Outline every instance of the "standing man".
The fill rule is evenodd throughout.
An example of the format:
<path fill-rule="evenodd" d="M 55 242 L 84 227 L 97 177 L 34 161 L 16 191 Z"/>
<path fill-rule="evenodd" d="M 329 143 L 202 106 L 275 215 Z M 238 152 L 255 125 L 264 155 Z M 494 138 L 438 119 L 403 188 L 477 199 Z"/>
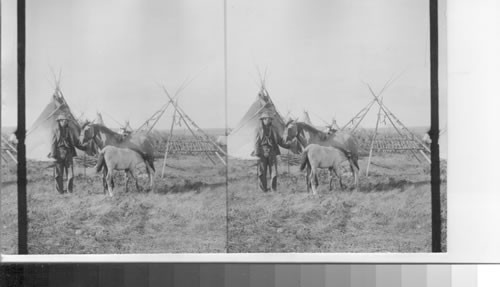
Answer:
<path fill-rule="evenodd" d="M 269 191 L 267 184 L 267 172 L 269 171 L 271 178 L 271 187 L 273 191 L 277 191 L 277 157 L 280 153 L 279 146 L 289 149 L 291 145 L 284 142 L 281 136 L 272 125 L 273 116 L 269 111 L 265 111 L 260 117 L 261 123 L 256 134 L 255 147 L 252 155 L 259 157 L 258 164 L 258 170 L 259 186 L 262 191 L 265 192 Z"/>
<path fill-rule="evenodd" d="M 62 114 L 57 117 L 57 126 L 53 134 L 52 147 L 49 156 L 50 157 L 55 159 L 55 180 L 56 190 L 61 194 L 73 191 L 73 159 L 76 155 L 76 151 L 75 147 L 78 143 L 78 141 L 71 132 L 70 128 L 68 124 L 68 119 L 66 115 Z M 63 180 L 65 173 L 67 176 L 67 190 L 64 189 Z"/>

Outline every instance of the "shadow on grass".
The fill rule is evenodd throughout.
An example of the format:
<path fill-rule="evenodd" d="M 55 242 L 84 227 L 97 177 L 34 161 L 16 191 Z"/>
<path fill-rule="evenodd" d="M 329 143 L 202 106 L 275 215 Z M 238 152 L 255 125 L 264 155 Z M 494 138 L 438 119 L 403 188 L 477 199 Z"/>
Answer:
<path fill-rule="evenodd" d="M 161 194 L 181 193 L 194 191 L 198 193 L 208 189 L 214 189 L 219 187 L 226 186 L 226 182 L 211 183 L 207 183 L 199 181 L 193 181 L 185 179 L 182 183 L 175 183 L 171 185 L 165 184 L 157 185 L 155 191 L 156 193 Z"/>

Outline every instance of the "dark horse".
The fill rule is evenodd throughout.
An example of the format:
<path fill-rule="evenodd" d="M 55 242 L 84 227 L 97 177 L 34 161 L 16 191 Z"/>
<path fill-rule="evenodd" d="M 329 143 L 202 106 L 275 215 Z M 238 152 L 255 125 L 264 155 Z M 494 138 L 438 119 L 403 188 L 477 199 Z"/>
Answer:
<path fill-rule="evenodd" d="M 349 163 L 354 179 L 355 188 L 358 189 L 359 166 L 358 161 L 359 157 L 357 140 L 349 134 L 341 131 L 333 131 L 330 133 L 325 133 L 306 123 L 293 120 L 291 120 L 286 123 L 283 135 L 283 138 L 288 142 L 295 138 L 296 138 L 303 150 L 310 144 L 317 144 L 321 146 L 327 146 L 334 147 L 342 151 L 345 155 Z"/>
<path fill-rule="evenodd" d="M 80 135 L 80 142 L 86 145 L 93 145 L 98 147 L 98 150 L 102 150 L 106 146 L 113 146 L 121 148 L 127 148 L 136 151 L 143 157 L 146 164 L 146 169 L 150 183 L 150 188 L 153 189 L 154 175 L 155 171 L 154 164 L 154 150 L 152 141 L 148 136 L 146 132 L 138 132 L 125 136 L 124 136 L 113 131 L 103 125 L 87 122 L 82 127 Z M 103 185 L 105 189 L 107 185 L 106 176 L 108 172 L 106 168 L 104 168 L 103 177 Z M 97 152 L 93 155 L 97 156 Z"/>

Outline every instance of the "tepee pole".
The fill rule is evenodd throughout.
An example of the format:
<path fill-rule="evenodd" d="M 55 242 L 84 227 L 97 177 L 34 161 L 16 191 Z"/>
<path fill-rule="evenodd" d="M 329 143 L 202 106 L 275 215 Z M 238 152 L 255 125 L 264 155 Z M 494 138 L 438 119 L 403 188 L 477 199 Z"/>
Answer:
<path fill-rule="evenodd" d="M 353 124 L 354 126 L 354 120 L 356 119 L 365 111 L 364 113 L 352 129 L 353 132 L 359 125 L 363 120 L 375 102 L 374 98 L 369 104 L 362 109 L 350 120 L 339 130 L 344 130 L 349 124 Z M 392 76 L 385 84 L 383 88 L 379 91 L 378 96 L 380 97 L 385 90 L 392 84 L 395 79 Z M 367 83 L 363 82 L 364 83 L 368 86 L 369 86 Z"/>
<path fill-rule="evenodd" d="M 171 102 L 174 108 L 177 112 L 180 118 L 184 123 L 195 139 L 200 140 L 200 139 L 191 128 L 189 124 L 186 119 L 188 117 L 184 114 L 183 114 L 179 107 L 173 101 L 171 97 L 170 97 L 167 92 L 167 96 L 169 96 Z M 205 154 L 210 161 L 215 165 L 215 163 L 214 161 L 208 153 L 207 151 L 204 151 Z"/>
<path fill-rule="evenodd" d="M 175 109 L 173 114 L 172 121 L 172 122 L 169 134 L 169 138 L 168 138 L 165 152 L 161 176 L 163 179 L 164 175 L 164 172 L 165 170 L 168 153 L 172 139 L 173 133 L 173 128 L 175 123 L 175 119 L 176 111 Z"/>
<path fill-rule="evenodd" d="M 354 125 L 355 126 L 351 129 L 354 131 L 359 125 L 363 120 L 366 115 L 369 111 L 375 102 L 375 100 L 372 100 L 367 106 L 362 109 L 349 121 L 340 129 L 343 130 L 350 124 Z M 357 119 L 358 119 L 356 123 L 353 122 Z M 361 118 L 359 118 L 361 114 L 362 114 Z"/>
<path fill-rule="evenodd" d="M 394 128 L 398 133 L 401 136 L 408 138 L 407 136 L 403 135 L 396 125 L 394 123 L 392 118 L 391 120 L 391 116 L 386 112 L 382 106 L 380 106 L 387 117 Z M 415 153 L 411 148 L 410 150 L 411 152 L 414 157 L 420 162 L 420 161 Z"/>
<path fill-rule="evenodd" d="M 389 120 L 391 124 L 398 133 L 400 136 L 405 137 L 412 140 L 415 140 L 416 138 L 397 118 L 396 116 L 389 111 L 388 111 L 384 105 L 380 100 L 375 94 L 371 87 L 368 84 L 368 87 L 375 100 L 378 104 L 381 109 L 387 117 Z M 413 139 L 402 133 L 401 132 L 396 125 L 393 120 L 393 119 L 397 121 L 398 124 L 402 126 L 405 131 L 413 136 Z M 416 161 L 420 161 L 414 151 L 410 149 L 412 155 L 418 160 Z"/>
<path fill-rule="evenodd" d="M 372 138 L 370 148 L 368 161 L 366 171 L 366 176 L 370 175 L 369 174 L 369 171 L 372 155 L 374 143 L 377 136 L 378 130 L 381 114 L 381 106 L 379 106 L 378 114 L 377 119 L 375 130 L 375 132 Z"/>
<path fill-rule="evenodd" d="M 189 125 L 187 121 L 186 122 L 185 113 L 184 115 L 182 114 L 178 111 L 180 117 L 188 129 L 196 140 L 198 140 L 198 142 L 202 140 L 202 138 L 197 135 L 196 134 Z M 216 164 L 214 160 L 212 158 L 208 152 L 209 151 L 204 150 L 203 151 L 207 157 L 214 165 Z M 223 161 L 224 165 L 226 164 Z M 202 149 L 204 148 L 199 148 Z"/>
<path fill-rule="evenodd" d="M 151 125 L 147 131 L 147 133 L 151 132 L 151 131 L 165 112 L 167 109 L 170 103 L 168 103 L 165 107 L 156 114 L 156 119 L 155 119 L 153 124 Z M 152 119 L 155 115 L 153 115 Z M 149 122 L 146 123 L 149 124 Z"/>
<path fill-rule="evenodd" d="M 9 143 L 8 140 L 2 137 L 2 139 L 3 143 L 13 150 L 15 151 L 16 150 L 14 146 Z"/>
<path fill-rule="evenodd" d="M 417 141 L 415 136 L 395 117 L 395 115 L 387 111 L 382 104 L 380 106 L 392 125 L 398 133 L 398 134 L 411 140 L 414 140 L 422 146 L 425 147 L 424 145 Z M 395 121 L 404 128 L 402 129 L 413 136 L 412 137 L 411 139 L 408 135 L 403 135 L 399 129 L 395 124 L 394 121 Z M 410 149 L 411 152 L 414 157 L 420 162 L 420 160 L 417 156 L 414 150 Z M 429 158 L 425 156 L 425 159 L 430 162 Z M 421 150 L 419 152 L 423 153 Z"/>
<path fill-rule="evenodd" d="M 19 162 L 17 160 L 11 152 L 7 150 L 6 152 L 13 161 L 17 164 Z"/>
<path fill-rule="evenodd" d="M 407 138 L 411 140 L 413 140 L 420 144 L 426 151 L 430 153 L 430 149 L 421 142 L 419 138 L 414 135 L 392 112 L 380 101 L 378 97 L 376 97 L 371 87 L 369 87 L 370 91 L 375 98 L 375 101 L 381 106 L 382 110 L 387 116 L 392 124 L 400 134 L 401 136 L 405 136 Z M 412 136 L 410 138 L 408 135 L 404 135 L 399 132 L 399 130 L 394 123 L 392 119 L 399 125 L 400 125 L 403 130 L 408 134 Z"/>
<path fill-rule="evenodd" d="M 224 160 L 220 154 L 216 151 L 214 152 L 215 154 L 220 160 L 223 164 L 225 167 L 226 165 L 226 164 Z"/>
<path fill-rule="evenodd" d="M 189 125 L 186 121 L 186 118 L 197 130 L 197 131 L 204 135 L 206 139 L 224 155 L 226 155 L 226 152 L 219 147 L 199 126 L 175 103 L 174 103 L 172 98 L 169 94 L 167 90 L 163 87 L 164 90 L 167 96 L 170 100 L 170 102 L 178 112 L 181 118 L 188 128 L 193 135 L 197 138 L 196 134 L 194 133 Z M 213 160 L 210 158 L 209 156 L 210 160 Z M 225 161 L 224 164 L 225 166 Z"/>

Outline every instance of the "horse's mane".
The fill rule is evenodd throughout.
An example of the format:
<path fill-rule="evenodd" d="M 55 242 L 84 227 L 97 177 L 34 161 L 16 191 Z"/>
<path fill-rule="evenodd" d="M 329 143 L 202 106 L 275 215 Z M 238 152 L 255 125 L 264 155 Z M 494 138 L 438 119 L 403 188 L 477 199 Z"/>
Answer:
<path fill-rule="evenodd" d="M 84 130 L 86 126 L 90 125 L 91 123 L 91 122 L 87 120 L 82 124 L 81 129 Z"/>
<path fill-rule="evenodd" d="M 106 133 L 107 133 L 117 136 L 121 136 L 120 134 L 103 125 L 99 124 L 92 124 L 100 130 Z"/>
<path fill-rule="evenodd" d="M 326 133 L 322 131 L 321 131 L 314 127 L 304 122 L 297 122 L 297 126 L 301 129 L 307 130 L 309 132 L 316 134 L 318 134 L 322 140 L 326 140 L 327 139 L 329 135 Z"/>
<path fill-rule="evenodd" d="M 285 124 L 285 127 L 289 125 L 291 123 L 295 121 L 293 119 L 289 119 Z"/>

